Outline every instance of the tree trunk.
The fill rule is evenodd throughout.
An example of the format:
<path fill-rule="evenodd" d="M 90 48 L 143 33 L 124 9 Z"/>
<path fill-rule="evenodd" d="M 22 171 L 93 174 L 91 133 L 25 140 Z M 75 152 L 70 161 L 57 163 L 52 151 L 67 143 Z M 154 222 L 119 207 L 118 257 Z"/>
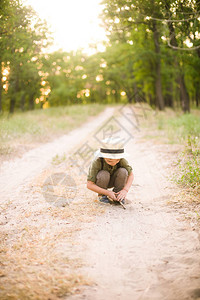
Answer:
<path fill-rule="evenodd" d="M 9 111 L 11 114 L 15 112 L 14 111 L 16 100 L 14 95 L 12 95 L 10 100 L 10 104 Z"/>
<path fill-rule="evenodd" d="M 179 76 L 180 93 L 181 97 L 181 103 L 182 109 L 184 112 L 184 113 L 188 112 L 189 114 L 190 110 L 189 95 L 186 88 L 185 83 L 184 76 L 183 74 Z"/>
<path fill-rule="evenodd" d="M 20 108 L 21 106 L 21 111 L 24 111 L 25 99 L 25 93 L 23 93 L 21 97 Z"/>
<path fill-rule="evenodd" d="M 148 94 L 150 95 L 148 95 L 150 103 L 149 103 L 151 107 L 154 107 L 155 103 L 155 101 L 150 93 Z"/>
<path fill-rule="evenodd" d="M 184 75 L 180 73 L 177 78 L 177 82 L 178 82 L 180 88 L 181 104 L 182 108 L 184 112 L 190 112 L 190 102 L 189 95 L 186 88 L 184 77 Z M 172 23 L 168 22 L 168 26 L 170 33 L 171 41 L 171 45 L 177 47 L 178 45 L 175 35 L 175 31 Z M 179 63 L 175 57 L 175 65 L 178 70 L 180 70 L 180 66 Z"/>
<path fill-rule="evenodd" d="M 15 81 L 15 86 L 14 93 L 12 93 L 10 100 L 10 106 L 9 111 L 10 113 L 14 113 L 15 106 L 16 102 L 16 95 L 18 94 L 19 88 L 19 82 L 17 77 Z"/>
<path fill-rule="evenodd" d="M 164 101 L 162 93 L 161 75 L 161 70 L 160 53 L 159 37 L 159 33 L 157 30 L 156 21 L 153 21 L 153 35 L 155 48 L 156 56 L 156 68 L 155 66 L 156 72 L 155 86 L 156 98 L 156 105 L 159 109 L 160 110 L 164 110 Z"/>
<path fill-rule="evenodd" d="M 165 97 L 165 104 L 167 107 L 174 108 L 173 97 L 173 90 L 172 83 L 170 83 L 168 87 L 168 92 L 166 96 Z"/>
<path fill-rule="evenodd" d="M 14 87 L 12 95 L 11 93 L 10 106 L 9 111 L 10 113 L 14 113 L 15 105 L 16 105 L 16 101 L 19 91 L 19 66 L 17 66 L 16 78 L 15 76 L 13 84 Z"/>
<path fill-rule="evenodd" d="M 33 110 L 34 108 L 34 94 L 31 94 L 29 98 L 29 110 Z"/>
<path fill-rule="evenodd" d="M 199 106 L 200 90 L 198 86 L 196 89 L 195 100 L 197 109 Z"/>
<path fill-rule="evenodd" d="M 143 99 L 141 99 L 138 88 L 136 82 L 134 82 L 134 88 L 133 86 L 134 90 L 134 99 L 135 103 L 142 102 L 143 102 Z"/>
<path fill-rule="evenodd" d="M 128 101 L 131 105 L 133 97 L 130 92 L 125 93 L 127 94 Z"/>

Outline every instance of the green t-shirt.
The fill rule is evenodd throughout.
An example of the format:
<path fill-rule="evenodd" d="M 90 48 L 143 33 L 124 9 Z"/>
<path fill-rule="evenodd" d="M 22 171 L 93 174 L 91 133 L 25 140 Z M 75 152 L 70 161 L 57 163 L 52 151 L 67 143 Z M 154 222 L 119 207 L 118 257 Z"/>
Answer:
<path fill-rule="evenodd" d="M 113 166 L 110 165 L 106 163 L 106 162 L 103 158 L 103 169 L 102 168 L 101 160 L 100 158 L 96 158 L 91 164 L 89 168 L 89 171 L 87 176 L 87 180 L 89 181 L 96 182 L 96 177 L 98 173 L 100 170 L 104 170 L 108 171 L 110 174 L 111 176 L 118 167 L 117 165 Z M 132 171 L 132 167 L 129 165 L 127 160 L 123 158 L 121 158 L 119 163 L 121 168 L 122 167 L 125 168 L 128 172 L 128 174 L 129 176 Z"/>

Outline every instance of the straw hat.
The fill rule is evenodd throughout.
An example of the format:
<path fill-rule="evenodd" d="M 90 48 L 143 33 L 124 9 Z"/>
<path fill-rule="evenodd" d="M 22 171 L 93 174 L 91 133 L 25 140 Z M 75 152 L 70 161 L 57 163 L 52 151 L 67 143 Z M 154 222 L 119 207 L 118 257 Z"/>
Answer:
<path fill-rule="evenodd" d="M 124 146 L 122 142 L 119 138 L 106 138 L 108 139 L 104 139 L 101 143 L 101 146 L 99 150 L 95 152 L 95 157 L 100 157 L 114 159 L 119 159 L 127 157 L 128 155 L 129 154 L 124 151 Z"/>

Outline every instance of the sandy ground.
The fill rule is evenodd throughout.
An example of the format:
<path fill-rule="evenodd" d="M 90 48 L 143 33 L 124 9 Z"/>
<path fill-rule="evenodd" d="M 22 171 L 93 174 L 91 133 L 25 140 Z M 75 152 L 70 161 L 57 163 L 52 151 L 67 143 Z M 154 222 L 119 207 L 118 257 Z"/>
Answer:
<path fill-rule="evenodd" d="M 57 155 L 62 155 L 65 153 L 73 153 L 74 148 L 79 144 L 81 140 L 91 132 L 92 128 L 100 126 L 102 123 L 111 116 L 114 110 L 115 109 L 109 108 L 104 112 L 106 113 L 100 115 L 92 120 L 92 121 L 85 124 L 82 127 L 72 131 L 68 134 L 61 137 L 52 142 L 47 143 L 40 146 L 31 150 L 24 154 L 22 158 L 18 158 L 11 161 L 5 161 L 0 167 L 0 184 L 1 198 L 7 198 L 12 196 L 16 197 L 16 193 L 20 192 L 31 180 L 46 168 L 48 167 L 51 162 L 53 157 Z"/>
<path fill-rule="evenodd" d="M 185 215 L 167 203 L 177 190 L 165 177 L 170 164 L 167 154 L 150 143 L 137 144 L 133 142 L 129 146 L 129 151 L 132 155 L 132 165 L 134 166 L 135 180 L 128 196 L 132 203 L 127 205 L 126 211 L 119 207 L 108 207 L 105 214 L 97 218 L 95 223 L 91 224 L 82 232 L 80 237 L 83 242 L 82 252 L 84 260 L 90 265 L 85 268 L 85 272 L 95 281 L 96 285 L 82 290 L 81 294 L 70 297 L 69 300 L 76 299 L 98 300 L 109 299 L 121 299 L 125 300 L 138 299 L 152 300 L 157 299 L 181 300 L 188 299 L 200 299 L 200 254 L 199 235 L 185 219 Z"/>
<path fill-rule="evenodd" d="M 118 120 L 121 127 L 121 133 L 127 141 L 126 148 L 130 154 L 129 161 L 133 167 L 135 178 L 128 195 L 130 203 L 126 205 L 126 211 L 120 206 L 100 204 L 106 211 L 97 217 L 92 222 L 81 224 L 81 230 L 76 233 L 73 249 L 73 255 L 81 258 L 84 263 L 81 267 L 81 273 L 94 283 L 90 286 L 83 286 L 75 289 L 75 294 L 64 298 L 71 300 L 101 300 L 106 299 L 135 300 L 140 299 L 149 300 L 164 299 L 173 300 L 200 299 L 200 254 L 199 233 L 194 224 L 187 220 L 185 211 L 170 204 L 174 196 L 180 191 L 170 180 L 173 163 L 177 150 L 172 146 L 156 144 L 151 141 L 143 140 L 144 133 L 142 129 L 138 130 L 135 125 L 122 116 Z M 94 136 L 95 129 L 113 114 L 113 109 L 108 109 L 104 114 L 67 135 L 47 144 L 41 146 L 28 152 L 21 158 L 6 162 L 0 168 L 0 182 L 1 200 L 4 204 L 8 202 L 12 204 L 8 206 L 6 214 L 2 214 L 1 221 L 2 230 L 7 230 L 14 225 L 13 233 L 21 214 L 29 209 L 27 198 L 28 186 L 38 174 L 45 170 L 54 156 L 59 154 L 72 152 L 80 143 L 80 137 L 86 140 Z M 70 254 L 70 248 L 62 241 L 66 248 L 62 250 Z M 128 133 L 132 132 L 130 140 Z M 93 195 L 91 191 L 91 200 Z"/>

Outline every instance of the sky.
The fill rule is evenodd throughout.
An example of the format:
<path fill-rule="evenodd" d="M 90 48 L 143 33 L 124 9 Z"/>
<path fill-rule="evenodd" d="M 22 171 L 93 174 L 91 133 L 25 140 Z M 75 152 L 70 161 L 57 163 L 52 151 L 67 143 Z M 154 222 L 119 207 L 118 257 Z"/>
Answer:
<path fill-rule="evenodd" d="M 106 37 L 104 29 L 100 27 L 101 19 L 100 21 L 99 15 L 102 11 L 102 7 L 100 4 L 101 0 L 56 0 L 52 1 L 48 0 L 24 0 L 25 5 L 31 5 L 35 11 L 39 14 L 40 18 L 46 19 L 50 27 L 50 29 L 53 33 L 54 41 L 54 46 L 52 47 L 52 51 L 62 49 L 65 51 L 77 50 L 79 48 L 84 48 L 86 52 L 90 52 L 88 48 L 91 43 L 99 44 L 98 49 L 100 52 L 104 48 L 100 45 L 101 41 L 106 39 Z"/>

